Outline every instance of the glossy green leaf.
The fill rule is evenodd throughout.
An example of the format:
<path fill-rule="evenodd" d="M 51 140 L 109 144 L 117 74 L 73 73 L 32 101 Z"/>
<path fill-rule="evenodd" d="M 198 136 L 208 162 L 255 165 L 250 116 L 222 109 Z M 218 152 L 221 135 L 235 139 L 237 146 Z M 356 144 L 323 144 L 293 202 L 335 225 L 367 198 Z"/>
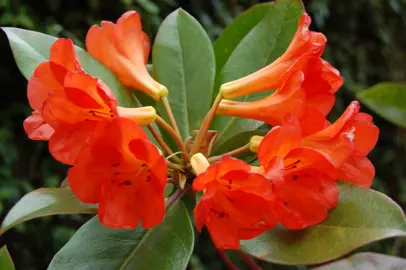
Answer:
<path fill-rule="evenodd" d="M 368 252 L 363 253 L 359 253 L 347 258 L 324 265 L 320 267 L 314 268 L 311 270 L 391 270 L 389 269 L 396 270 L 406 269 L 406 260 L 401 258 L 376 253 Z"/>
<path fill-rule="evenodd" d="M 152 229 L 146 231 L 141 228 L 131 230 L 113 229 L 103 226 L 96 217 L 92 219 L 80 228 L 70 240 L 54 257 L 48 269 L 52 270 L 91 269 L 118 269 L 157 270 L 174 269 L 178 270 L 186 269 L 189 260 L 193 250 L 194 238 L 192 224 L 186 209 L 182 202 L 178 201 L 167 212 L 163 223 Z"/>
<path fill-rule="evenodd" d="M 215 44 L 215 54 L 217 59 L 216 92 L 221 84 L 240 78 L 256 71 L 269 64 L 284 53 L 292 39 L 296 30 L 300 16 L 303 12 L 301 1 L 295 0 L 279 0 L 273 4 L 263 5 L 252 9 L 243 14 L 232 23 L 226 29 Z M 228 140 L 237 134 L 249 131 L 254 131 L 263 124 L 262 122 L 234 117 L 227 117 L 219 116 L 214 119 L 213 124 L 211 128 L 220 131 L 215 148 L 215 150 Z M 261 93 L 240 98 L 241 101 L 250 101 L 269 94 L 266 92 Z M 241 141 L 234 147 L 238 147 L 246 143 Z M 225 42 L 229 39 L 229 43 Z"/>
<path fill-rule="evenodd" d="M 252 240 L 242 242 L 242 249 L 260 259 L 271 262 L 290 265 L 307 264 L 316 264 L 336 259 L 361 246 L 371 242 L 386 238 L 398 236 L 406 236 L 406 219 L 400 207 L 387 196 L 376 191 L 347 183 L 340 183 L 339 188 L 340 193 L 338 206 L 330 213 L 328 218 L 321 224 L 298 231 L 294 231 L 279 227 L 269 231 Z"/>
<path fill-rule="evenodd" d="M 254 130 L 246 131 L 239 133 L 234 136 L 230 137 L 228 140 L 214 148 L 212 155 L 219 155 L 230 151 L 237 148 L 238 147 L 249 143 L 252 136 L 256 135 L 263 136 L 270 130 L 267 126 L 267 125 L 263 125 Z M 252 153 L 254 157 L 258 154 Z"/>
<path fill-rule="evenodd" d="M 3 270 L 15 270 L 15 267 L 11 257 L 6 246 L 3 246 L 0 250 L 0 269 Z"/>
<path fill-rule="evenodd" d="M 214 54 L 210 39 L 201 25 L 192 16 L 182 9 L 178 9 L 169 15 L 163 22 L 160 27 L 154 43 L 152 55 L 153 61 L 154 76 L 157 80 L 168 88 L 169 92 L 168 100 L 172 107 L 173 112 L 183 138 L 187 137 L 191 131 L 199 128 L 202 121 L 209 109 L 211 104 L 215 72 L 215 67 Z M 158 108 L 161 113 L 165 115 L 163 107 L 158 104 Z"/>
<path fill-rule="evenodd" d="M 16 62 L 19 69 L 25 78 L 29 79 L 38 65 L 42 62 L 49 60 L 50 48 L 57 38 L 41 33 L 17 28 L 7 27 L 3 27 L 2 29 L 6 34 L 8 39 Z M 134 107 L 136 104 L 132 95 L 120 81 L 116 78 L 114 74 L 103 65 L 84 50 L 76 46 L 75 48 L 80 62 L 85 70 L 90 74 L 99 78 L 110 87 L 116 96 L 119 103 L 119 105 L 126 107 Z"/>
<path fill-rule="evenodd" d="M 369 108 L 388 121 L 392 123 L 401 127 L 406 128 L 406 84 L 402 83 L 381 83 L 374 86 L 368 89 L 361 91 L 357 93 L 357 98 L 364 104 Z"/>
<path fill-rule="evenodd" d="M 97 209 L 96 205 L 86 204 L 82 203 L 72 192 L 68 186 L 63 188 L 42 188 L 32 191 L 21 198 L 8 213 L 3 222 L 1 227 L 0 234 L 2 234 L 11 228 L 21 223 L 35 218 L 52 215 L 63 214 L 92 213 L 96 213 Z"/>
<path fill-rule="evenodd" d="M 214 44 L 214 50 L 216 62 L 217 77 L 216 86 L 214 90 L 216 94 L 219 89 L 221 82 L 217 80 L 219 80 L 218 76 L 238 45 L 253 29 L 263 18 L 267 13 L 271 7 L 272 3 L 266 3 L 262 4 L 259 4 L 249 9 L 236 18 L 223 32 L 217 39 Z"/>

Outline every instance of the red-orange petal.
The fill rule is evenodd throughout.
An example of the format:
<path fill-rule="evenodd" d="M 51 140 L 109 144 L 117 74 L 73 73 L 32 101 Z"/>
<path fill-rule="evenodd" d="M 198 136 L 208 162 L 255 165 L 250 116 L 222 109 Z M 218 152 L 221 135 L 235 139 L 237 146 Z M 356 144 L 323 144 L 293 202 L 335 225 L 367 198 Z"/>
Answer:
<path fill-rule="evenodd" d="M 146 68 L 145 63 L 146 58 L 145 54 L 147 49 L 150 47 L 145 44 L 147 39 L 146 35 L 142 32 L 138 14 L 130 10 L 119 19 L 117 24 L 106 21 L 101 22 L 101 27 L 93 25 L 88 32 L 86 38 L 86 46 L 90 54 L 100 61 L 116 74 L 121 81 L 128 86 L 144 92 L 157 100 L 167 95 L 167 89 L 155 81 L 149 74 Z"/>
<path fill-rule="evenodd" d="M 286 61 L 289 60 L 293 60 L 298 58 L 302 55 L 306 53 L 311 52 L 318 56 L 322 55 L 327 40 L 325 36 L 321 33 L 309 31 L 309 27 L 311 23 L 311 17 L 305 13 L 301 16 L 297 30 L 288 48 L 281 58 Z"/>
<path fill-rule="evenodd" d="M 35 70 L 33 76 L 29 79 L 27 89 L 27 94 L 30 105 L 33 109 L 41 109 L 45 101 L 51 93 L 63 87 L 63 83 L 67 70 L 63 67 L 57 64 L 50 62 L 42 62 Z"/>
<path fill-rule="evenodd" d="M 77 57 L 72 40 L 68 38 L 58 38 L 55 42 L 51 47 L 50 52 L 50 61 L 58 64 L 62 66 L 66 69 L 73 72 L 84 71 Z"/>
<path fill-rule="evenodd" d="M 290 229 L 302 229 L 306 227 L 320 223 L 327 217 L 328 211 L 336 206 L 338 199 L 338 189 L 334 180 L 327 176 L 322 171 L 315 169 L 305 169 L 293 174 L 291 173 L 285 176 L 285 180 L 281 183 L 275 183 L 275 188 L 277 199 L 274 205 L 277 215 L 278 220 L 286 227 Z"/>
<path fill-rule="evenodd" d="M 343 114 L 332 124 L 326 128 L 316 133 L 309 136 L 304 139 L 306 141 L 327 141 L 332 139 L 340 132 L 341 132 L 346 123 L 355 115 L 359 112 L 360 108 L 360 106 L 358 102 L 357 101 L 353 101 L 347 108 Z"/>
<path fill-rule="evenodd" d="M 304 76 L 302 72 L 297 72 L 288 77 L 284 78 L 284 83 L 272 94 L 262 99 L 251 102 L 239 102 L 228 100 L 222 100 L 216 113 L 220 115 L 236 116 L 237 117 L 253 119 L 265 122 L 271 125 L 279 125 L 281 124 L 286 113 L 290 113 L 295 116 L 301 117 L 304 111 L 305 103 L 304 104 L 305 94 L 301 86 L 304 79 Z"/>
<path fill-rule="evenodd" d="M 156 189 L 163 193 L 165 188 L 167 180 L 167 167 L 165 158 L 159 153 L 157 147 L 148 141 L 144 139 L 135 139 L 131 140 L 128 146 L 133 155 L 138 159 L 144 161 L 151 169 L 151 176 L 153 179 L 152 184 L 156 184 Z"/>
<path fill-rule="evenodd" d="M 116 26 L 114 29 L 114 34 L 116 45 L 120 50 L 126 58 L 130 59 L 135 65 L 141 65 L 145 64 L 145 59 L 148 59 L 149 51 L 149 43 L 146 34 L 142 31 L 142 27 L 141 20 L 138 13 L 135 11 L 126 11 L 118 20 Z"/>
<path fill-rule="evenodd" d="M 299 119 L 302 136 L 305 137 L 315 133 L 321 130 L 322 130 L 330 125 L 330 122 L 326 120 L 325 116 L 320 112 L 319 108 L 314 107 L 310 105 L 307 105 L 304 110 L 302 117 Z"/>
<path fill-rule="evenodd" d="M 25 119 L 24 124 L 24 129 L 30 139 L 35 140 L 49 140 L 53 134 L 54 133 L 54 129 L 48 124 L 44 121 L 39 110 L 37 110 L 32 112 L 32 115 Z"/>
<path fill-rule="evenodd" d="M 366 156 L 373 149 L 377 142 L 379 135 L 379 129 L 374 125 L 372 116 L 368 114 L 364 113 L 359 113 L 353 117 L 347 123 L 343 129 L 345 131 L 350 131 L 355 127 L 354 136 L 354 144 L 355 148 L 354 149 L 357 155 L 362 155 Z"/>
<path fill-rule="evenodd" d="M 100 145 L 110 146 L 114 147 L 118 151 L 125 153 L 130 153 L 135 150 L 130 150 L 130 141 L 137 139 L 149 140 L 146 134 L 144 131 L 139 125 L 128 119 L 119 117 L 115 117 L 112 121 L 105 121 L 98 124 L 95 129 L 93 133 L 91 141 L 95 144 Z M 105 135 L 108 134 L 108 136 Z"/>
<path fill-rule="evenodd" d="M 301 132 L 300 128 L 299 123 L 296 117 L 290 115 L 286 115 L 282 126 L 278 126 L 271 129 L 264 138 L 261 143 L 258 150 L 258 159 L 261 165 L 267 170 L 269 169 L 269 165 L 272 160 L 277 156 L 284 158 L 289 151 L 300 146 L 301 138 Z"/>
<path fill-rule="evenodd" d="M 375 168 L 374 166 L 367 157 L 351 157 L 345 161 L 342 165 L 339 170 L 339 176 L 338 174 L 339 179 L 345 181 L 349 182 L 368 188 L 371 186 L 375 173 Z"/>
<path fill-rule="evenodd" d="M 92 121 L 87 122 L 83 122 L 73 125 L 67 125 L 62 127 L 58 127 L 53 134 L 49 141 L 49 150 L 52 156 L 57 160 L 65 164 L 74 165 L 79 155 L 86 147 L 92 135 L 93 131 L 98 122 Z"/>
<path fill-rule="evenodd" d="M 219 162 L 213 164 L 208 168 L 206 172 L 199 175 L 193 182 L 193 189 L 197 191 L 204 190 L 207 186 L 209 184 L 214 181 L 218 181 L 226 174 L 230 171 L 236 170 L 240 171 L 244 171 L 248 172 L 250 170 L 250 166 L 246 163 L 240 160 L 227 156 Z"/>
<path fill-rule="evenodd" d="M 100 198 L 101 186 L 104 181 L 110 180 L 110 175 L 112 171 L 108 169 L 111 168 L 111 164 L 116 164 L 123 160 L 123 156 L 114 149 L 106 147 L 100 147 L 96 148 L 87 148 L 81 152 L 74 167 L 70 168 L 68 172 L 68 177 L 69 185 L 73 192 L 82 202 L 89 203 L 98 203 Z"/>
<path fill-rule="evenodd" d="M 337 179 L 337 171 L 334 165 L 332 158 L 324 153 L 315 149 L 303 147 L 299 147 L 301 148 L 296 148 L 291 151 L 285 156 L 283 160 L 285 169 L 285 174 L 293 174 L 301 171 L 305 169 L 316 169 L 323 172 L 332 179 Z"/>

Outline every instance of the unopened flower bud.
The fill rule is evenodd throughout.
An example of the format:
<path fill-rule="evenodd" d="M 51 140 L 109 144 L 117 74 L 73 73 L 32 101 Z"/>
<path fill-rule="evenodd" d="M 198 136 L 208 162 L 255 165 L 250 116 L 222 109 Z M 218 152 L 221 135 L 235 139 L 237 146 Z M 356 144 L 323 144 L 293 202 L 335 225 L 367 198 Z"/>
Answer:
<path fill-rule="evenodd" d="M 210 165 L 210 164 L 204 155 L 200 153 L 196 153 L 198 154 L 194 154 L 191 159 L 191 165 L 196 175 L 199 175 L 203 173 L 207 170 Z"/>

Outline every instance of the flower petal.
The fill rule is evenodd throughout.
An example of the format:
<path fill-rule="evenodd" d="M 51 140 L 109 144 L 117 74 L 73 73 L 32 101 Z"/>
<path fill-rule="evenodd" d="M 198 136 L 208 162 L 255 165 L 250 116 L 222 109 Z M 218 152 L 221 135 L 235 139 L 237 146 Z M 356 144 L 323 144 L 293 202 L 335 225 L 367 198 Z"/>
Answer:
<path fill-rule="evenodd" d="M 72 40 L 68 38 L 58 38 L 55 42 L 51 47 L 50 52 L 50 61 L 58 64 L 62 66 L 66 69 L 73 72 L 84 71 L 80 64 L 76 54 Z"/>
<path fill-rule="evenodd" d="M 278 126 L 271 129 L 264 138 L 261 143 L 258 150 L 258 160 L 265 170 L 269 170 L 269 163 L 277 156 L 284 158 L 287 153 L 293 149 L 300 146 L 301 138 L 301 132 L 299 124 L 297 118 L 290 115 L 286 115 L 282 126 Z"/>
<path fill-rule="evenodd" d="M 367 157 L 355 157 L 353 156 L 346 160 L 340 168 L 338 178 L 341 180 L 349 182 L 363 186 L 367 188 L 371 186 L 375 173 L 375 168 L 374 166 Z"/>
<path fill-rule="evenodd" d="M 32 111 L 32 115 L 25 119 L 24 124 L 24 129 L 30 139 L 35 140 L 49 140 L 54 132 L 54 129 L 48 124 L 44 121 L 39 110 Z"/>
<path fill-rule="evenodd" d="M 61 88 L 62 88 L 64 79 L 67 72 L 65 68 L 57 64 L 50 62 L 42 62 L 35 70 L 33 76 L 29 79 L 27 89 L 27 94 L 30 105 L 33 109 L 41 109 L 45 101 L 51 93 Z"/>
<path fill-rule="evenodd" d="M 57 160 L 65 164 L 74 165 L 79 155 L 86 147 L 94 129 L 98 122 L 92 121 L 87 122 L 83 122 L 73 125 L 68 125 L 57 128 L 49 141 L 49 150 L 52 156 Z"/>
<path fill-rule="evenodd" d="M 303 113 L 305 105 L 304 101 L 305 99 L 305 94 L 301 86 L 304 79 L 304 76 L 302 72 L 297 72 L 288 77 L 284 78 L 284 81 L 280 87 L 272 94 L 262 99 L 251 102 L 239 102 L 228 100 L 222 100 L 216 113 L 220 115 L 226 115 L 252 119 L 262 121 L 274 126 L 281 124 L 286 113 L 289 113 L 300 118 Z"/>
<path fill-rule="evenodd" d="M 309 136 L 304 139 L 306 141 L 325 141 L 333 139 L 337 134 L 341 132 L 343 128 L 350 119 L 359 112 L 360 108 L 360 106 L 358 102 L 357 101 L 353 101 L 347 108 L 343 114 L 335 122 L 326 128 L 316 133 Z"/>

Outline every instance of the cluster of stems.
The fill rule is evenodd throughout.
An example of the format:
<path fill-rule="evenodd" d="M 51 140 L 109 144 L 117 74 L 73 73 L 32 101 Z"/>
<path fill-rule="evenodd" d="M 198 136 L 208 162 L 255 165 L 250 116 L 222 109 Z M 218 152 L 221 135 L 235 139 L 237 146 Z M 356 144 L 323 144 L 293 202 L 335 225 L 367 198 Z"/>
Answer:
<path fill-rule="evenodd" d="M 194 154 L 198 153 L 207 136 L 211 124 L 215 116 L 218 107 L 222 99 L 221 93 L 219 93 L 215 99 L 211 107 L 203 121 L 192 143 L 192 146 L 187 149 L 187 145 L 190 139 L 183 141 L 177 124 L 167 97 L 162 97 L 161 101 L 164 106 L 166 113 L 168 117 L 169 123 L 159 116 L 156 119 L 156 123 L 164 129 L 173 139 L 177 145 L 178 151 L 175 152 L 164 140 L 152 124 L 147 125 L 149 130 L 157 142 L 161 147 L 167 157 L 167 165 L 172 176 L 176 170 L 182 172 L 186 175 L 193 175 L 194 173 L 191 168 L 190 159 Z M 243 146 L 218 156 L 213 156 L 207 157 L 209 162 L 213 163 L 220 160 L 225 155 L 234 156 L 249 150 L 249 143 Z M 167 201 L 167 208 L 178 199 L 186 192 L 187 188 L 170 176 L 167 182 L 178 184 L 182 187 L 179 192 L 175 192 Z"/>
<path fill-rule="evenodd" d="M 180 171 L 187 175 L 195 174 L 191 167 L 190 158 L 198 152 L 207 136 L 211 124 L 215 116 L 218 107 L 222 99 L 221 93 L 219 93 L 213 103 L 212 106 L 204 119 L 201 125 L 189 151 L 187 149 L 186 145 L 189 140 L 183 141 L 177 124 L 170 105 L 166 97 L 162 98 L 161 100 L 165 108 L 166 114 L 168 115 L 169 123 L 168 123 L 161 117 L 157 115 L 156 123 L 162 127 L 173 139 L 176 143 L 179 151 L 174 152 L 163 139 L 152 124 L 147 125 L 149 130 L 163 150 L 167 156 L 166 161 L 171 175 L 175 175 L 174 171 Z M 180 188 L 175 191 L 167 200 L 166 205 L 167 209 L 175 202 L 181 198 L 188 190 L 188 186 L 185 186 L 185 183 L 180 183 L 172 177 L 168 177 L 168 183 L 179 184 Z M 243 146 L 221 155 L 206 157 L 210 164 L 220 160 L 225 155 L 234 156 L 249 151 L 249 143 Z M 240 258 L 252 269 L 261 269 L 251 257 L 242 251 L 237 251 Z M 218 250 L 218 255 L 224 262 L 228 269 L 238 269 L 222 250 Z"/>

